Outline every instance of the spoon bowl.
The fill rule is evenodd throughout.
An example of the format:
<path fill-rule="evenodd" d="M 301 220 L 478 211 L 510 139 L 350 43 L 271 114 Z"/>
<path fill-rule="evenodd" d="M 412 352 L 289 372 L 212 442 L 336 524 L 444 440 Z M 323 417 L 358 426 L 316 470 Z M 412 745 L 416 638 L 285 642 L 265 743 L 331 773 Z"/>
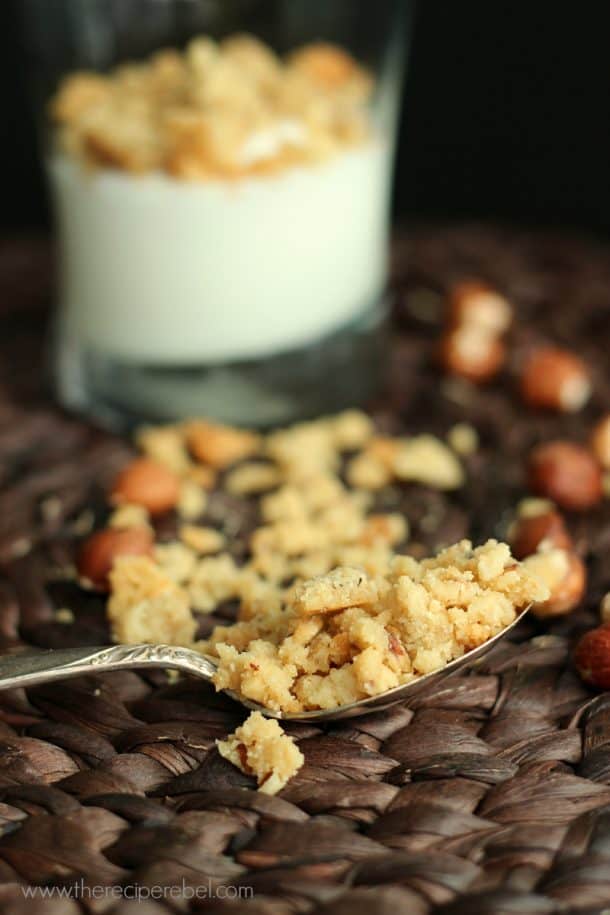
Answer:
<path fill-rule="evenodd" d="M 33 686 L 73 677 L 124 669 L 147 668 L 176 669 L 211 683 L 217 668 L 215 659 L 189 649 L 175 646 L 145 644 L 121 646 L 54 649 L 32 653 L 22 653 L 0 657 L 0 690 L 12 688 Z M 440 682 L 457 671 L 473 666 L 491 651 L 523 618 L 530 608 L 526 607 L 510 625 L 482 644 L 435 671 L 381 693 L 336 708 L 307 711 L 287 714 L 269 709 L 251 701 L 230 690 L 225 691 L 229 696 L 249 709 L 259 711 L 268 717 L 284 720 L 322 722 L 360 716 L 414 698 L 432 685 Z"/>

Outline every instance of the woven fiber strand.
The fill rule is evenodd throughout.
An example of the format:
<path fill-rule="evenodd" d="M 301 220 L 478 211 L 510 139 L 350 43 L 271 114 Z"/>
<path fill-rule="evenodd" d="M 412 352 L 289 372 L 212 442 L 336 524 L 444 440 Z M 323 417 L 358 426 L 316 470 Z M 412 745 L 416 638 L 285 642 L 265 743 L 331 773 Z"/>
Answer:
<path fill-rule="evenodd" d="M 570 618 L 543 625 L 530 618 L 478 668 L 439 685 L 406 706 L 329 726 L 287 725 L 305 755 L 306 765 L 278 797 L 254 792 L 252 781 L 220 757 L 213 744 L 245 716 L 239 707 L 194 681 L 170 682 L 164 673 L 125 672 L 0 694 L 0 908 L 9 912 L 54 915 L 97 912 L 153 914 L 193 910 L 276 915 L 311 912 L 338 915 L 442 912 L 446 915 L 594 913 L 610 905 L 610 697 L 587 692 L 573 672 L 569 655 L 575 636 L 596 621 L 598 600 L 610 586 L 610 500 L 592 513 L 569 521 L 580 551 L 588 556 L 590 583 L 585 607 Z M 481 449 L 467 460 L 469 484 L 453 496 L 414 486 L 383 497 L 408 515 L 415 542 L 427 551 L 468 534 L 476 540 L 504 534 L 511 508 L 524 494 L 524 457 L 532 444 L 547 436 L 585 439 L 595 418 L 610 407 L 607 342 L 610 338 L 610 251 L 594 243 L 468 226 L 415 232 L 397 243 L 394 264 L 395 324 L 388 391 L 373 409 L 381 429 L 445 433 L 454 422 L 469 420 L 481 434 Z M 94 645 L 108 641 L 102 601 L 65 580 L 79 537 L 95 524 L 105 486 L 130 452 L 130 445 L 54 409 L 44 388 L 42 331 L 51 277 L 46 246 L 23 241 L 0 248 L 2 332 L 0 336 L 0 648 Z M 511 343 L 511 366 L 498 382 L 482 390 L 442 378 L 433 366 L 441 295 L 451 282 L 466 275 L 488 279 L 515 302 L 518 316 Z M 548 337 L 579 349 L 595 377 L 592 403 L 577 417 L 527 413 L 514 393 L 514 373 L 527 346 Z M 179 897 L 95 900 L 85 892 L 99 886 L 183 887 Z M 25 898 L 24 886 L 42 884 L 72 888 L 82 877 L 81 898 Z M 220 898 L 225 887 L 252 889 L 250 901 Z M 209 888 L 211 899 L 190 898 L 201 886 Z M 65 622 L 60 607 L 74 611 L 74 622 Z"/>

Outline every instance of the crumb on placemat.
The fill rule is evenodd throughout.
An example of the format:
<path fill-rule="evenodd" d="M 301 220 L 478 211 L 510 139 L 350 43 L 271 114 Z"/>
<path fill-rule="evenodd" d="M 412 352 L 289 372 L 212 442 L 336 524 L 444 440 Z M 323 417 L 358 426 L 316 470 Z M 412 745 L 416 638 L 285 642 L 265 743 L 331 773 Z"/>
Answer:
<path fill-rule="evenodd" d="M 266 718 L 259 712 L 253 712 L 244 723 L 225 739 L 216 742 L 219 753 L 246 774 L 256 776 L 260 792 L 272 795 L 281 790 L 303 765 L 304 757 L 292 738 L 287 735 L 276 720 Z"/>

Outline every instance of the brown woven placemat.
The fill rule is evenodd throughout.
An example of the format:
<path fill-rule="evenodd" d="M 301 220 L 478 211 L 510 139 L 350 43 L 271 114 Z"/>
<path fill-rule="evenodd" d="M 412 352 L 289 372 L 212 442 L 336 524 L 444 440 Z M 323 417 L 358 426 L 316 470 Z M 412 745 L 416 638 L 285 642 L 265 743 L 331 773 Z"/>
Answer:
<path fill-rule="evenodd" d="M 589 694 L 572 671 L 568 652 L 576 633 L 595 622 L 598 599 L 610 586 L 610 500 L 586 517 L 569 519 L 579 548 L 588 558 L 590 581 L 586 609 L 546 627 L 529 621 L 478 670 L 453 678 L 407 706 L 326 727 L 292 726 L 307 763 L 279 797 L 266 797 L 215 752 L 214 743 L 243 717 L 240 708 L 192 681 L 169 682 L 165 675 L 127 672 L 0 694 L 0 910 L 27 913 L 223 911 L 287 915 L 291 913 L 512 913 L 597 912 L 610 904 L 610 698 Z M 479 429 L 483 448 L 469 460 L 468 487 L 450 497 L 421 487 L 407 488 L 396 497 L 410 519 L 414 539 L 428 549 L 464 536 L 502 535 L 512 505 L 524 494 L 523 457 L 533 443 L 550 434 L 584 439 L 595 417 L 610 406 L 610 250 L 592 243 L 475 227 L 415 231 L 395 248 L 396 327 L 388 392 L 374 409 L 382 428 L 445 432 L 453 422 L 466 419 Z M 50 273 L 46 245 L 13 241 L 0 247 L 0 649 L 102 643 L 107 639 L 102 602 L 63 580 L 78 537 L 92 525 L 102 490 L 130 446 L 52 408 L 40 368 Z M 501 379 L 483 392 L 440 378 L 430 358 L 438 330 L 438 297 L 449 282 L 463 275 L 477 275 L 496 283 L 517 304 L 519 317 L 511 346 L 511 364 Z M 526 414 L 513 392 L 512 375 L 525 346 L 544 337 L 566 342 L 584 354 L 595 376 L 595 398 L 576 418 Z M 40 884 L 56 887 L 53 896 L 27 898 L 23 887 Z M 118 897 L 120 887 L 137 887 L 140 902 Z M 61 622 L 60 607 L 74 610 L 74 623 Z M 115 887 L 116 898 L 99 894 L 102 887 Z"/>

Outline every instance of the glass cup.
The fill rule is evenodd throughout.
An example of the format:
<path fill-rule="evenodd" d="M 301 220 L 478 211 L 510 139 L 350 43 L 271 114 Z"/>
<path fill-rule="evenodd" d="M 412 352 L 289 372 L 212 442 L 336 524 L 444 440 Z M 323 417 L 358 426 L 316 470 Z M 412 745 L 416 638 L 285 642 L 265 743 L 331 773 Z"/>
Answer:
<path fill-rule="evenodd" d="M 363 402 L 378 387 L 383 361 L 391 180 L 403 65 L 412 3 L 408 0 L 376 0 L 375 4 L 341 0 L 55 0 L 51 17 L 47 0 L 24 0 L 45 159 L 53 203 L 59 252 L 59 302 L 55 347 L 55 378 L 61 403 L 117 426 L 145 420 L 168 420 L 203 414 L 236 424 L 269 426 Z"/>

